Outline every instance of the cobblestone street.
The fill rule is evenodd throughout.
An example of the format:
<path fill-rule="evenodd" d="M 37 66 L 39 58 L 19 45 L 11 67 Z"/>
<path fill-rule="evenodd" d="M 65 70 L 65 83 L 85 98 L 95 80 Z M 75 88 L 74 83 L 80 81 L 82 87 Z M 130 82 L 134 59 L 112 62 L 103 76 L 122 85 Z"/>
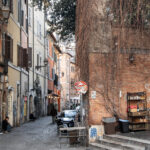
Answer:
<path fill-rule="evenodd" d="M 57 133 L 57 129 L 56 125 L 51 124 L 51 117 L 46 117 L 38 119 L 34 122 L 30 122 L 23 125 L 21 127 L 13 128 L 11 133 L 3 134 L 0 135 L 0 150 L 58 150 L 60 149 L 59 140 Z M 86 150 L 86 148 L 74 147 L 70 147 L 67 145 L 62 145 L 61 148 L 61 150 Z"/>

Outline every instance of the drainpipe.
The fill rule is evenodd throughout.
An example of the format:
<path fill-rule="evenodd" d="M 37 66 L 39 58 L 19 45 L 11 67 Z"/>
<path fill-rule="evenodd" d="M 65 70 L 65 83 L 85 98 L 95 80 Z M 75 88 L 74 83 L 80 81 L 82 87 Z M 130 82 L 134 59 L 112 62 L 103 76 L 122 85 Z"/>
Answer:
<path fill-rule="evenodd" d="M 44 5 L 44 59 L 46 59 L 46 45 L 45 47 L 46 41 L 45 43 L 46 35 L 46 28 L 45 24 L 46 18 L 46 9 Z M 44 103 L 45 101 L 43 109 L 45 107 L 45 103 L 46 103 L 45 99 L 46 91 L 46 67 L 44 67 Z M 44 113 L 45 109 L 43 112 Z M 42 114 L 44 115 L 46 114 Z"/>
<path fill-rule="evenodd" d="M 27 111 L 27 120 L 29 120 L 29 108 L 30 110 L 29 105 L 29 79 L 30 75 L 29 77 L 30 70 L 29 72 L 29 67 L 27 68 L 28 72 L 28 95 L 27 108 L 28 108 Z M 29 29 L 27 24 L 26 22 L 27 28 L 26 26 L 27 29 L 27 33 L 28 31 L 27 36 L 27 49 L 29 49 Z M 26 7 L 27 11 L 27 22 L 28 20 L 28 0 L 27 1 Z M 29 51 L 28 52 L 29 54 Z M 28 63 L 28 62 L 27 61 L 27 63 Z M 28 65 L 27 64 L 27 66 L 28 66 Z"/>
<path fill-rule="evenodd" d="M 20 68 L 20 117 L 21 117 L 21 105 L 22 105 L 22 82 L 21 81 L 22 81 L 22 68 Z M 20 46 L 22 47 L 22 29 L 21 29 L 21 20 L 19 20 L 20 21 Z M 22 4 L 21 2 L 23 1 L 19 0 L 20 2 L 19 4 L 20 4 L 19 8 L 20 7 L 20 10 L 22 10 L 22 5 L 21 5 Z M 21 13 L 21 12 L 20 12 Z M 20 19 L 20 18 L 19 18 Z M 21 118 L 20 118 L 21 119 Z M 21 120 L 20 121 L 21 121 Z"/>
<path fill-rule="evenodd" d="M 34 67 L 34 3 L 32 6 L 32 43 L 33 55 L 32 53 L 33 57 L 33 62 L 32 60 L 33 64 L 33 90 L 34 88 L 34 78 L 35 80 L 34 74 L 35 70 L 34 69 L 35 65 Z M 32 0 L 32 4 L 33 2 L 33 0 Z"/>

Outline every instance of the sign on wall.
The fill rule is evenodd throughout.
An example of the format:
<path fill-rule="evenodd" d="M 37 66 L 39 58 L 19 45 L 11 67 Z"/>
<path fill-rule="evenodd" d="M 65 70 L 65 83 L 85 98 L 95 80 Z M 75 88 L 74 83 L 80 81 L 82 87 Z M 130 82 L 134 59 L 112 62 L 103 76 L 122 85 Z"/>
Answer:
<path fill-rule="evenodd" d="M 102 125 L 95 125 L 91 126 L 91 128 L 89 130 L 89 140 L 90 144 L 91 142 L 95 142 L 97 139 L 101 139 L 103 137 L 104 133 L 104 126 Z"/>
<path fill-rule="evenodd" d="M 96 91 L 91 91 L 91 97 L 92 99 L 96 99 Z"/>

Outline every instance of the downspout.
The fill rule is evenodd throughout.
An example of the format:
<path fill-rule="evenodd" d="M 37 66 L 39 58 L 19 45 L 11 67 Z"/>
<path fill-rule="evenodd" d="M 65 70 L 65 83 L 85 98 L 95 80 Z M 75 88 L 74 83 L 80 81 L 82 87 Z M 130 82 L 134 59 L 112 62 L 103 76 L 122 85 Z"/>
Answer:
<path fill-rule="evenodd" d="M 45 53 L 46 49 L 45 44 L 46 44 L 45 40 L 46 36 L 46 29 L 45 25 L 46 17 L 46 9 L 44 4 L 44 61 L 46 58 L 46 51 Z M 46 103 L 45 99 L 46 91 L 46 65 L 44 68 L 44 103 L 45 101 L 43 109 L 44 107 L 45 109 L 45 103 Z M 44 112 L 46 110 L 43 110 L 43 114 Z M 45 115 L 44 113 L 43 115 Z M 45 65 L 45 64 L 44 63 L 44 65 Z"/>
<path fill-rule="evenodd" d="M 27 68 L 27 71 L 28 71 L 28 101 L 27 101 L 28 103 L 27 103 L 27 108 L 28 108 L 27 110 L 27 120 L 29 120 L 29 116 L 30 114 L 29 114 L 29 109 L 31 109 L 29 108 L 29 88 L 31 88 L 29 87 L 30 85 L 29 85 L 29 82 L 30 81 L 29 78 L 31 77 L 29 76 L 30 71 L 29 71 L 29 66 L 28 66 L 29 62 L 27 62 L 28 64 L 27 64 L 28 68 Z M 27 6 L 26 6 L 26 9 L 27 9 L 27 23 L 26 24 L 27 27 L 26 27 L 27 28 L 27 49 L 29 49 L 29 28 L 28 28 L 28 0 L 27 0 Z M 28 50 L 28 54 L 29 54 L 29 50 Z M 29 56 L 29 55 L 28 55 Z"/>
<path fill-rule="evenodd" d="M 32 42 L 33 54 L 32 53 L 33 57 L 33 62 L 32 60 L 33 64 L 33 90 L 34 88 L 34 78 L 35 80 L 34 75 L 34 71 L 35 73 L 34 66 L 34 3 L 33 5 L 32 3 L 32 16 L 33 17 L 32 20 L 32 39 L 33 41 Z M 33 1 L 33 0 L 32 1 L 32 2 L 33 3 Z"/>
<path fill-rule="evenodd" d="M 22 69 L 20 66 L 20 123 L 21 121 L 21 112 L 22 98 Z M 21 22 L 21 17 L 19 18 L 20 24 L 20 47 L 22 47 L 22 35 Z M 22 7 L 21 3 L 22 5 L 21 0 L 18 1 L 20 1 L 19 5 L 20 4 L 19 8 L 20 6 L 20 10 L 22 10 L 22 9 L 21 5 Z M 20 13 L 21 13 L 21 12 L 20 11 Z"/>

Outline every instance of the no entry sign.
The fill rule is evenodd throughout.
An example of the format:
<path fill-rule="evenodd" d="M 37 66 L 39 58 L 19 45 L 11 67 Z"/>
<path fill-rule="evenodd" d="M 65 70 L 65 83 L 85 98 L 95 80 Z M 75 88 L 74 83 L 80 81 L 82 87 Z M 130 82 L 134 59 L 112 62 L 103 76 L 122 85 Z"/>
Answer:
<path fill-rule="evenodd" d="M 86 94 L 84 93 L 86 93 L 88 88 L 87 84 L 83 81 L 79 81 L 75 83 L 75 89 L 80 93 Z"/>

